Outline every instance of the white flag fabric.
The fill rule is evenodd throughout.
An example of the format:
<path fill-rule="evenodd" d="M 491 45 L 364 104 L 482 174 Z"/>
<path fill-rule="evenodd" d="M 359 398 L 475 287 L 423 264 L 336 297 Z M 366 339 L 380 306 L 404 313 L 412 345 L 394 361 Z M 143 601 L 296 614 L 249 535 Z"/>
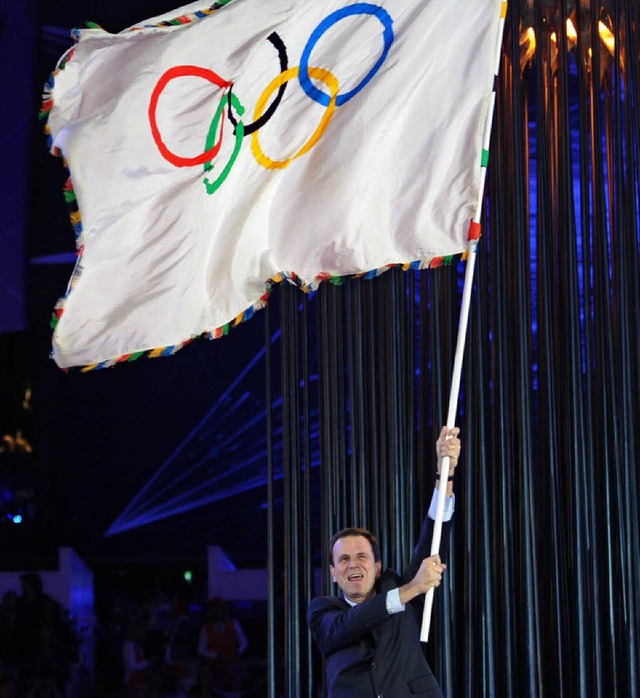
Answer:
<path fill-rule="evenodd" d="M 344 0 L 234 0 L 228 3 L 196 2 L 113 35 L 95 27 L 77 32 L 77 42 L 53 73 L 47 110 L 53 152 L 63 155 L 70 174 L 69 198 L 76 197 L 78 260 L 65 295 L 57 306 L 52 355 L 61 367 L 108 365 L 145 353 L 166 355 L 201 334 L 216 337 L 263 305 L 271 284 L 284 278 L 310 290 L 327 278 L 363 274 L 406 262 L 427 268 L 434 259 L 463 252 L 481 188 L 482 139 L 492 89 L 501 0 L 381 0 L 355 3 Z"/>

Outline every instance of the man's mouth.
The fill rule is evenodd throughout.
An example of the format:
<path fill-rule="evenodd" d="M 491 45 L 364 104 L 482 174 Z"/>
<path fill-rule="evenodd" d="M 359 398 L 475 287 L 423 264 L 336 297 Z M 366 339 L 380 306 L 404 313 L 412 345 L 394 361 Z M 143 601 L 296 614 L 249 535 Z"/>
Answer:
<path fill-rule="evenodd" d="M 353 582 L 361 581 L 364 577 L 361 573 L 357 573 L 350 575 L 347 577 L 348 581 Z"/>

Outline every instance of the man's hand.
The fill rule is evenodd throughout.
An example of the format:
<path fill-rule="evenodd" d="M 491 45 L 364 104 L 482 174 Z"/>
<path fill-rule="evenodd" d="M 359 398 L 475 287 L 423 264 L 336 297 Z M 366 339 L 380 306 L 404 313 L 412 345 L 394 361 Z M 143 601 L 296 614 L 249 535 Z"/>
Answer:
<path fill-rule="evenodd" d="M 439 555 L 437 554 L 423 560 L 414 580 L 420 587 L 421 592 L 424 593 L 433 587 L 439 586 L 442 579 L 442 574 L 446 568 L 446 564 L 442 563 Z"/>
<path fill-rule="evenodd" d="M 399 588 L 400 603 L 405 604 L 420 594 L 425 593 L 431 588 L 439 586 L 442 579 L 442 574 L 446 568 L 446 564 L 442 563 L 439 554 L 424 558 L 413 580 L 407 584 Z"/>
<path fill-rule="evenodd" d="M 461 429 L 454 427 L 449 430 L 443 426 L 436 444 L 436 450 L 438 461 L 437 472 L 441 474 L 442 459 L 449 456 L 449 477 L 453 476 L 458 463 L 461 449 L 461 443 L 458 437 Z"/>

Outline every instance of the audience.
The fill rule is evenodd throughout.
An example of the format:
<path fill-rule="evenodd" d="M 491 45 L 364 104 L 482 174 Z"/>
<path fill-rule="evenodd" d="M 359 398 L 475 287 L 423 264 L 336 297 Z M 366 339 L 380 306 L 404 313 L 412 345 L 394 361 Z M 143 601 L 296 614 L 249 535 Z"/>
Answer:
<path fill-rule="evenodd" d="M 180 590 L 170 602 L 164 600 L 161 611 L 150 602 L 137 602 L 114 598 L 102 622 L 96 624 L 96 667 L 91 695 L 97 698 L 235 698 L 261 695 L 262 677 L 247 669 L 243 657 L 249 643 L 241 625 L 231 614 L 229 604 L 216 596 L 202 606 L 189 604 L 189 595 Z M 71 680 L 73 664 L 78 661 L 78 648 L 67 613 L 59 604 L 44 592 L 40 575 L 28 572 L 21 577 L 22 593 L 7 590 L 0 602 L 0 698 L 80 698 Z"/>
<path fill-rule="evenodd" d="M 15 690 L 17 686 L 22 658 L 20 646 L 21 640 L 18 629 L 18 594 L 14 591 L 7 591 L 3 596 L 0 608 L 0 697 L 5 698 L 11 698 L 16 695 Z"/>
<path fill-rule="evenodd" d="M 194 627 L 189 614 L 189 601 L 187 593 L 177 593 L 172 600 L 165 654 L 168 695 L 179 697 L 187 695 L 195 676 L 195 649 Z"/>
<path fill-rule="evenodd" d="M 198 655 L 204 659 L 206 668 L 205 677 L 213 691 L 217 691 L 226 698 L 234 698 L 241 695 L 242 683 L 242 666 L 239 658 L 246 650 L 248 643 L 245 635 L 238 621 L 230 615 L 228 604 L 222 598 L 214 597 L 209 602 L 207 609 L 207 620 L 201 631 L 198 646 Z"/>
<path fill-rule="evenodd" d="M 123 661 L 125 698 L 141 698 L 148 695 L 149 681 L 149 670 L 151 663 L 147 657 L 145 649 L 146 629 L 140 622 L 132 622 L 129 628 L 127 638 L 123 644 L 122 655 Z"/>
<path fill-rule="evenodd" d="M 69 669 L 76 656 L 76 646 L 66 613 L 58 603 L 43 592 L 42 581 L 38 573 L 27 573 L 21 576 L 22 592 L 20 596 L 14 591 L 9 591 L 4 594 L 0 611 L 0 689 L 2 698 L 16 698 L 36 696 L 47 696 L 53 698 L 66 696 L 66 687 L 69 677 Z"/>

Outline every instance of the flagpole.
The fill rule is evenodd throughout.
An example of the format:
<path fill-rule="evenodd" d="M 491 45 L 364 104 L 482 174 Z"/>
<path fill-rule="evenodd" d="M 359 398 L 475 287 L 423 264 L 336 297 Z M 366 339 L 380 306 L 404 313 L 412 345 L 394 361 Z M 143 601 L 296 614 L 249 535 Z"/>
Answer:
<path fill-rule="evenodd" d="M 464 282 L 456 347 L 450 392 L 446 426 L 448 430 L 454 427 L 458 401 L 463 360 L 478 242 L 480 234 L 480 226 L 490 139 L 495 101 L 495 83 L 491 95 L 485 125 L 481 165 L 481 180 L 475 214 L 472 220 L 469 233 L 469 249 Z M 449 456 L 442 458 L 441 476 L 439 482 L 436 514 L 430 555 L 439 554 L 441 540 L 445 500 L 448 484 Z M 420 638 L 423 643 L 428 641 L 435 588 L 434 586 L 426 593 Z M 499 68 L 501 47 L 506 14 L 507 2 L 503 0 L 501 4 L 500 19 L 497 38 L 494 74 L 497 78 Z"/>
<path fill-rule="evenodd" d="M 466 269 L 460 318 L 449 402 L 449 407 L 446 425 L 449 430 L 455 425 L 455 417 L 460 385 L 460 380 L 468 320 L 471 293 L 475 264 L 477 243 L 473 242 L 473 251 L 470 251 Z M 444 507 L 448 482 L 449 456 L 442 458 L 441 476 L 439 482 L 437 505 L 430 555 L 438 554 L 440 548 L 443 519 Z M 421 631 L 421 642 L 427 642 L 429 637 L 430 621 L 434 595 L 433 586 L 426 594 Z"/>

